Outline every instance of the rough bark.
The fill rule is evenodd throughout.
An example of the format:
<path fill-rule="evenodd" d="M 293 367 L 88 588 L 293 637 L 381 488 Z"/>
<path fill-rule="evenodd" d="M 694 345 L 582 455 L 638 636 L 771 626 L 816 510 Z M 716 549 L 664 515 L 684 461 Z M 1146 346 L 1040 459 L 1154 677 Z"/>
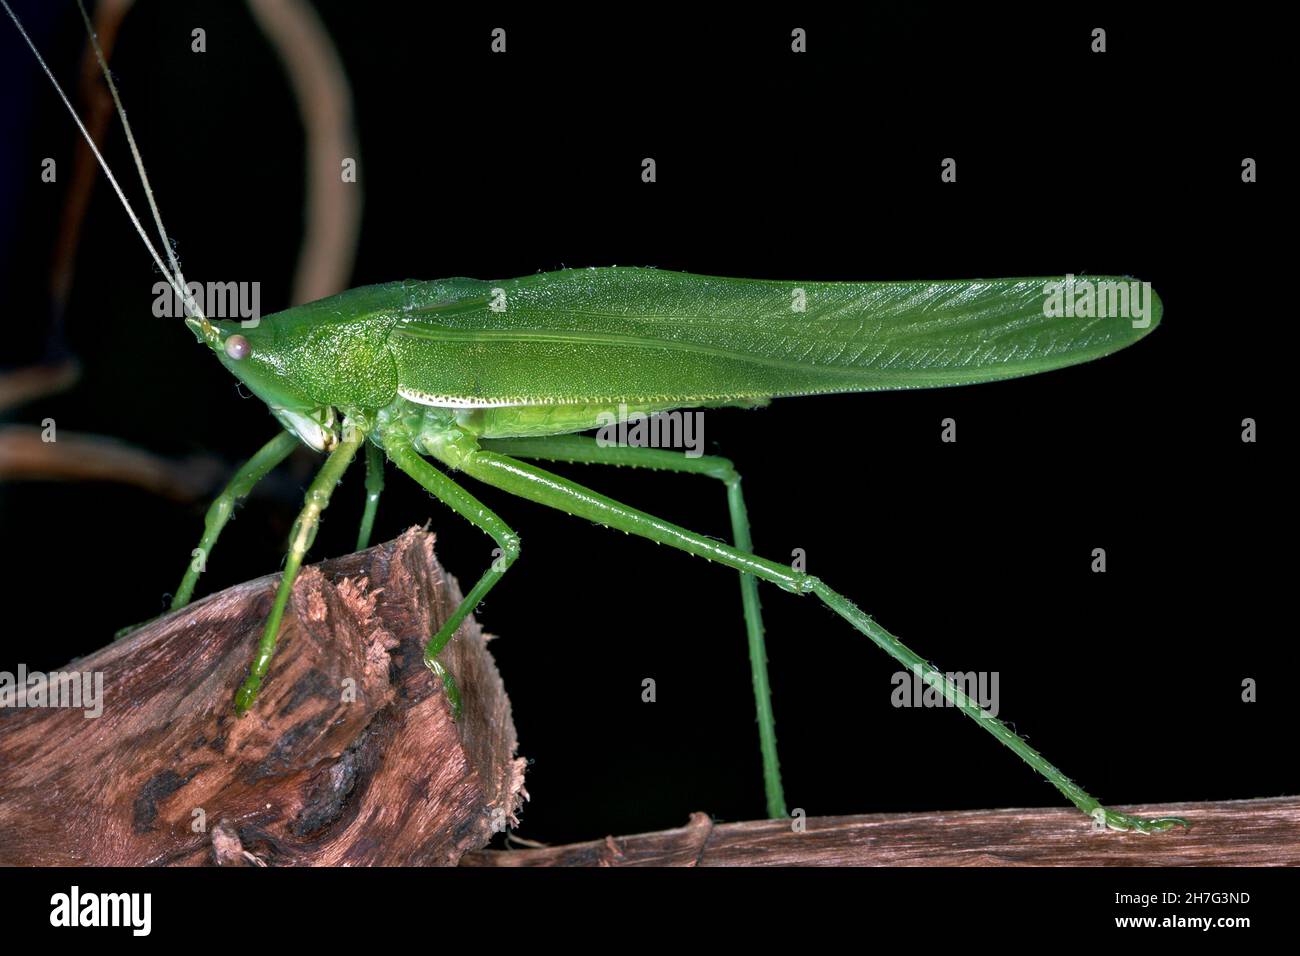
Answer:
<path fill-rule="evenodd" d="M 433 535 L 414 528 L 392 542 L 303 570 L 284 619 L 277 654 L 254 709 L 237 719 L 231 705 L 272 601 L 277 575 L 241 584 L 151 623 L 122 640 L 60 670 L 103 674 L 103 715 L 88 719 L 80 708 L 0 707 L 0 863 L 45 865 L 219 864 L 224 865 L 453 864 L 511 821 L 525 792 L 508 699 L 477 624 L 468 621 L 443 655 L 464 692 L 464 716 L 453 723 L 443 692 L 421 659 L 421 645 L 460 600 L 459 589 L 433 559 Z"/>

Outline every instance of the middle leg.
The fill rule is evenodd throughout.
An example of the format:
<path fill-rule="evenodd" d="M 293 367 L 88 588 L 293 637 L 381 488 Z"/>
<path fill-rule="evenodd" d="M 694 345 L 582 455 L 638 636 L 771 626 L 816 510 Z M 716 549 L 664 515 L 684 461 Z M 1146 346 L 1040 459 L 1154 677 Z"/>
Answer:
<path fill-rule="evenodd" d="M 424 662 L 442 682 L 454 718 L 458 718 L 461 710 L 461 697 L 453 675 L 437 657 L 466 618 L 520 555 L 520 537 L 499 517 L 422 457 L 408 438 L 393 429 L 384 435 L 385 452 L 397 467 L 449 507 L 489 535 L 498 544 L 491 565 L 427 644 L 424 651 Z"/>
<path fill-rule="evenodd" d="M 314 540 L 318 529 L 321 514 L 329 504 L 331 495 L 366 436 L 360 429 L 348 423 L 344 430 L 344 437 L 334 448 L 306 492 L 303 508 L 293 526 L 284 570 L 251 667 L 235 698 L 236 714 L 243 715 L 256 699 L 261 684 L 269 668 L 276 646 L 280 624 L 304 557 Z"/>
<path fill-rule="evenodd" d="M 380 496 L 384 487 L 383 462 L 383 454 L 377 445 L 372 442 L 366 442 L 366 471 L 365 484 L 367 495 L 355 550 L 360 551 L 368 549 Z"/>

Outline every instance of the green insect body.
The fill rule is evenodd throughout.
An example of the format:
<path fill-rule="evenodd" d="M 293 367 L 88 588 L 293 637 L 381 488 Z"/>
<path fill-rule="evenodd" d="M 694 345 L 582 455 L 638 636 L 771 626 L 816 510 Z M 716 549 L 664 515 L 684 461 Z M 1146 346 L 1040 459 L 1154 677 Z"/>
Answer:
<path fill-rule="evenodd" d="M 1051 279 L 1028 278 L 922 282 L 785 282 L 722 278 L 635 268 L 566 270 L 495 282 L 463 278 L 366 286 L 248 323 L 210 320 L 188 299 L 186 324 L 269 409 L 284 428 L 241 468 L 207 513 L 200 550 L 209 555 L 237 501 L 301 442 L 327 455 L 294 525 L 283 574 L 248 676 L 235 697 L 240 714 L 253 706 L 271 664 L 280 623 L 297 575 L 333 490 L 357 454 L 365 449 L 367 501 L 357 548 L 366 548 L 382 486 L 384 458 L 494 540 L 496 559 L 425 647 L 425 659 L 458 712 L 461 691 L 439 656 L 465 619 L 520 556 L 519 535 L 450 476 L 463 474 L 518 496 L 727 565 L 739 573 L 755 696 L 769 815 L 785 816 L 757 591 L 759 579 L 796 594 L 812 594 L 907 669 L 917 668 L 945 699 L 1024 759 L 1100 826 L 1149 832 L 1187 824 L 1178 818 L 1141 819 L 1107 809 L 927 662 L 819 578 L 753 554 L 739 476 L 729 460 L 642 447 L 608 447 L 580 434 L 612 415 L 686 408 L 751 407 L 789 396 L 972 384 L 1032 374 L 1099 358 L 1135 342 L 1160 324 L 1162 304 L 1151 294 L 1141 319 L 1063 316 L 1045 306 Z M 534 459 L 632 466 L 700 474 L 723 482 L 732 521 L 733 544 L 692 532 L 531 464 Z M 88 134 L 87 138 L 151 254 L 181 298 L 186 283 L 173 256 L 164 264 Z M 191 600 L 202 562 L 187 570 L 171 606 L 181 608 Z M 171 247 L 149 193 L 163 249 Z M 148 194 L 148 179 L 137 155 L 137 168 Z"/>
<path fill-rule="evenodd" d="M 366 438 L 397 465 L 498 540 L 503 560 L 486 574 L 426 649 L 426 659 L 456 702 L 459 691 L 437 656 L 464 618 L 519 554 L 519 539 L 502 522 L 424 461 L 424 455 L 515 493 L 740 569 L 763 739 L 770 812 L 783 811 L 753 579 L 759 576 L 795 593 L 814 593 L 899 660 L 939 679 L 933 668 L 817 579 L 750 555 L 742 505 L 735 549 L 687 532 L 504 455 L 669 467 L 652 449 L 606 449 L 564 436 L 590 429 L 621 406 L 622 412 L 761 404 L 775 397 L 964 384 L 1026 375 L 1097 358 L 1132 343 L 1157 327 L 1163 308 L 1153 297 L 1145 320 L 1048 316 L 1043 300 L 1052 278 L 938 282 L 806 283 L 728 279 L 642 269 L 610 268 L 565 271 L 497 282 L 463 279 L 393 283 L 363 288 L 278 313 L 249 330 L 237 323 L 188 321 L 199 337 L 304 442 L 346 463 Z M 1082 809 L 1115 828 L 1159 829 L 1181 821 L 1142 821 L 1106 810 L 955 687 L 941 686 L 945 695 L 1052 780 Z M 237 697 L 241 711 L 252 704 L 273 652 L 283 599 L 272 614 L 251 674 Z M 320 516 L 312 501 L 328 494 L 328 485 L 308 493 L 309 522 Z M 290 561 L 311 543 L 296 532 Z M 292 577 L 286 572 L 280 595 L 286 600 Z M 738 476 L 722 476 L 738 494 Z M 349 427 L 364 436 L 347 441 Z"/>
<path fill-rule="evenodd" d="M 461 424 L 487 439 L 559 434 L 595 428 L 603 413 L 622 404 L 633 412 L 760 403 L 787 396 L 955 385 L 1003 379 L 1054 369 L 1106 355 L 1138 340 L 1158 324 L 1163 307 L 1154 297 L 1148 319 L 1046 317 L 1044 287 L 1055 279 L 1007 279 L 951 282 L 803 283 L 717 278 L 636 268 L 595 268 L 542 274 L 498 282 L 464 279 L 392 283 L 357 289 L 280 313 L 253 330 L 218 322 L 214 344 L 227 367 L 273 407 L 315 414 L 326 408 L 381 408 L 400 397 L 421 405 L 465 410 Z M 229 358 L 222 344 L 230 334 L 245 334 L 253 348 L 251 361 Z"/>

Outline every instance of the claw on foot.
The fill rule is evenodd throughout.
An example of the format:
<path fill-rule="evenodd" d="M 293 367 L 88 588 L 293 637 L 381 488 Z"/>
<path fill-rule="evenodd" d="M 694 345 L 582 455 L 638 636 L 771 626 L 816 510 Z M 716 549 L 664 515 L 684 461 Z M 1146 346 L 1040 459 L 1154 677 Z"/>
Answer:
<path fill-rule="evenodd" d="M 1098 807 L 1090 813 L 1098 828 L 1103 828 L 1127 832 L 1152 833 L 1165 831 L 1178 826 L 1191 830 L 1191 825 L 1187 820 L 1177 817 L 1142 818 L 1110 810 L 1104 807 Z"/>
<path fill-rule="evenodd" d="M 451 708 L 453 721 L 459 721 L 461 714 L 461 696 L 455 680 L 449 670 L 439 661 L 435 658 L 426 657 L 425 662 L 434 675 L 442 681 L 444 692 Z"/>
<path fill-rule="evenodd" d="M 235 708 L 237 717 L 242 717 L 253 704 L 257 696 L 261 681 L 250 674 L 235 695 Z"/>

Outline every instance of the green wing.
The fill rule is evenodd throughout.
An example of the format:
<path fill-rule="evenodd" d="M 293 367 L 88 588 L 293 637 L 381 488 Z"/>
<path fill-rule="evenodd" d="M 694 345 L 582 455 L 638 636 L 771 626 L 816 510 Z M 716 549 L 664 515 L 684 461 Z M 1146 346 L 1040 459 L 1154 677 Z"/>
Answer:
<path fill-rule="evenodd" d="M 403 285 L 412 296 L 387 343 L 397 365 L 400 392 L 425 403 L 477 406 L 711 403 L 819 393 L 946 386 L 1010 378 L 1080 363 L 1118 350 L 1147 334 L 1159 321 L 1162 305 L 1149 288 L 1127 279 L 1093 277 L 1052 297 L 1053 278 L 887 282 L 812 282 L 729 279 L 638 268 L 603 268 L 554 272 L 495 282 L 461 279 Z M 1121 291 L 1129 314 L 1140 305 L 1146 312 L 1137 318 L 1095 317 L 1101 311 L 1116 312 Z M 1099 292 L 1086 303 L 1080 290 L 1090 282 Z"/>

